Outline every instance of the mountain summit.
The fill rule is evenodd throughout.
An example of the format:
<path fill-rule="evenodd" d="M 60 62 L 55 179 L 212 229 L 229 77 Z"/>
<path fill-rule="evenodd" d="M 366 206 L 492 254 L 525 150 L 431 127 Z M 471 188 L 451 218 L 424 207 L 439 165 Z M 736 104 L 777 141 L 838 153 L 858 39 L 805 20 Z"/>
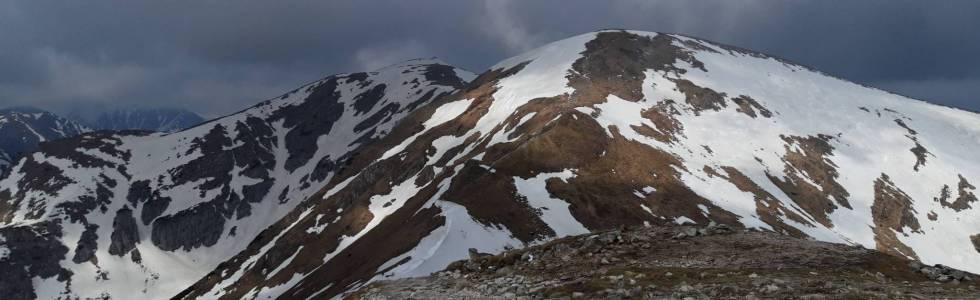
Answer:
<path fill-rule="evenodd" d="M 630 226 L 714 224 L 871 248 L 898 258 L 980 272 L 980 211 L 975 192 L 980 173 L 975 149 L 980 148 L 980 115 L 910 99 L 853 83 L 759 53 L 674 34 L 611 30 L 585 34 L 555 42 L 506 60 L 475 78 L 445 64 L 414 61 L 373 72 L 332 76 L 240 113 L 171 135 L 102 134 L 49 144 L 0 183 L 0 234 L 5 240 L 0 269 L 19 271 L 0 279 L 0 293 L 20 295 L 136 298 L 307 299 L 343 296 L 374 281 L 426 275 L 467 257 L 546 243 L 557 238 Z M 32 256 L 29 247 L 49 249 L 43 257 Z"/>

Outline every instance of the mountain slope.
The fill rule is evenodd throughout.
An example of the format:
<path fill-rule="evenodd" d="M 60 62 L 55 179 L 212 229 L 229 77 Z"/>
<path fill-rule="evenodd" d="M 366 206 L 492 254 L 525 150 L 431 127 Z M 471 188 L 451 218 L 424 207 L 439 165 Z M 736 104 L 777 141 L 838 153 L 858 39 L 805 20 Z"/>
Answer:
<path fill-rule="evenodd" d="M 144 130 L 162 132 L 174 132 L 192 127 L 205 121 L 202 117 L 190 111 L 179 109 L 173 109 L 160 108 L 156 109 L 119 109 L 103 113 L 89 125 L 93 128 L 108 130 Z"/>
<path fill-rule="evenodd" d="M 714 222 L 862 246 L 932 264 L 941 263 L 975 272 L 980 271 L 980 246 L 970 239 L 980 233 L 980 212 L 975 193 L 980 171 L 975 151 L 980 145 L 980 115 L 925 103 L 841 80 L 792 63 L 745 50 L 681 36 L 646 32 L 604 31 L 561 40 L 500 63 L 455 94 L 415 111 L 388 135 L 363 150 L 321 190 L 255 239 L 250 246 L 181 294 L 181 298 L 330 298 L 376 280 L 428 274 L 468 255 L 469 247 L 492 253 L 571 235 L 626 225 Z"/>
<path fill-rule="evenodd" d="M 39 143 L 43 142 L 77 135 L 89 131 L 86 127 L 74 122 L 45 111 L 33 108 L 9 108 L 0 110 L 0 177 L 1 179 L 7 170 L 12 167 L 21 156 L 36 149 Z"/>
<path fill-rule="evenodd" d="M 414 60 L 373 72 L 333 75 L 235 114 L 172 134 L 130 131 L 118 132 L 103 131 L 43 144 L 38 152 L 26 158 L 0 185 L 0 267 L 5 273 L 0 279 L 0 292 L 7 299 L 103 298 L 130 299 L 138 298 L 167 299 L 247 246 L 248 242 L 349 165 L 349 159 L 374 140 L 384 137 L 407 113 L 463 85 L 472 75 L 436 61 Z"/>

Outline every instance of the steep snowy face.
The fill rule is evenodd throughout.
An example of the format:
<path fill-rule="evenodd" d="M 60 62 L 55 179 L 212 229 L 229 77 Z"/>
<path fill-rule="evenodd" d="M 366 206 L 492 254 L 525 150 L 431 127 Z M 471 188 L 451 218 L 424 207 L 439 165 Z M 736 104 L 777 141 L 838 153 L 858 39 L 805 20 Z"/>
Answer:
<path fill-rule="evenodd" d="M 249 242 L 319 189 L 336 174 L 350 167 L 351 158 L 368 144 L 389 134 L 396 123 L 416 109 L 461 87 L 473 75 L 433 60 L 414 60 L 372 72 L 330 76 L 243 111 L 175 134 L 101 131 L 43 144 L 39 151 L 23 159 L 0 184 L 0 292 L 5 299 L 101 298 L 105 296 L 120 299 L 167 299 L 215 268 L 218 264 L 246 248 Z"/>
<path fill-rule="evenodd" d="M 841 80 L 791 63 L 749 51 L 682 36 L 632 31 L 602 31 L 559 41 L 500 63 L 455 94 L 415 111 L 386 136 L 351 158 L 350 168 L 340 171 L 325 187 L 257 238 L 247 249 L 180 294 L 184 298 L 260 299 L 282 297 L 300 299 L 336 297 L 374 280 L 428 274 L 468 255 L 469 247 L 486 253 L 537 243 L 558 237 L 627 225 L 715 222 L 868 247 L 899 256 L 980 272 L 980 243 L 970 240 L 980 232 L 976 185 L 980 179 L 980 115 L 925 103 Z"/>
<path fill-rule="evenodd" d="M 158 108 L 160 109 L 119 109 L 103 113 L 91 123 L 90 127 L 102 130 L 142 130 L 162 132 L 174 132 L 195 126 L 205 121 L 201 116 L 187 110 Z"/>
<path fill-rule="evenodd" d="M 88 131 L 87 128 L 77 123 L 63 118 L 49 112 L 32 108 L 11 108 L 0 110 L 0 179 L 21 156 L 36 149 L 39 143 L 77 135 Z"/>

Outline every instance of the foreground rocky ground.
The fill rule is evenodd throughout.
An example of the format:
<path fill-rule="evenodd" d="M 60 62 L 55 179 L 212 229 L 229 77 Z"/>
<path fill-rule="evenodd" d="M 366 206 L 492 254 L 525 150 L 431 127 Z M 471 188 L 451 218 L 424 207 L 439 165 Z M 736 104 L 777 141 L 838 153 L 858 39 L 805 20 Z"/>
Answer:
<path fill-rule="evenodd" d="M 355 299 L 682 299 L 980 299 L 980 276 L 942 266 L 929 266 L 859 247 L 806 240 L 767 232 L 734 230 L 724 226 L 710 226 L 702 228 L 684 226 L 664 228 L 641 228 L 610 231 L 561 239 L 539 246 L 510 251 L 494 256 L 471 252 L 471 259 L 454 263 L 445 270 L 427 277 L 403 279 L 372 284 L 349 296 Z"/>

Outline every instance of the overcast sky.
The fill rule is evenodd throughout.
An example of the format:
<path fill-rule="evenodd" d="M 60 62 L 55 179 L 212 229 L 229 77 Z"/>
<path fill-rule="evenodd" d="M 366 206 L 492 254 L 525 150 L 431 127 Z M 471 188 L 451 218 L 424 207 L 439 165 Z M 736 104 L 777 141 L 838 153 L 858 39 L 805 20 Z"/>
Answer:
<path fill-rule="evenodd" d="M 500 60 L 547 42 L 598 29 L 618 28 L 681 33 L 764 52 L 802 63 L 841 77 L 937 103 L 980 111 L 980 1 L 491 1 L 298 1 L 72 1 L 0 0 L 0 106 L 31 105 L 63 113 L 133 106 L 186 108 L 211 118 L 232 112 L 330 74 L 367 70 L 410 58 L 437 56 L 449 63 L 478 72 Z"/>

